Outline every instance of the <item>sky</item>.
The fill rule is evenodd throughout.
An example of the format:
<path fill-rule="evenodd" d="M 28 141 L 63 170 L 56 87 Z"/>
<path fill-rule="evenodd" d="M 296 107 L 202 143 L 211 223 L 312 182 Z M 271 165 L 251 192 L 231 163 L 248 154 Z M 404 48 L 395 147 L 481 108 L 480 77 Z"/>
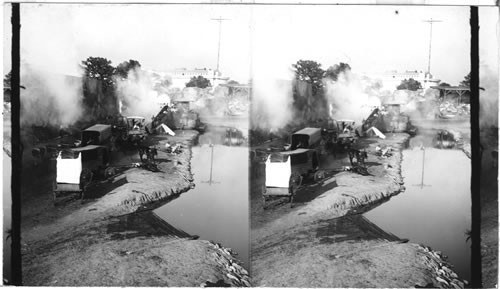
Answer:
<path fill-rule="evenodd" d="M 129 59 L 139 60 L 143 68 L 161 71 L 176 68 L 215 68 L 217 64 L 217 54 L 219 23 L 211 19 L 220 17 L 230 19 L 222 22 L 221 35 L 220 70 L 226 75 L 240 82 L 247 82 L 252 75 L 280 78 L 288 78 L 291 65 L 300 59 L 314 60 L 321 63 L 324 69 L 339 62 L 348 62 L 355 72 L 382 72 L 390 70 L 427 70 L 429 53 L 429 24 L 423 21 L 431 19 L 441 20 L 433 25 L 431 72 L 435 77 L 451 84 L 458 84 L 469 71 L 470 63 L 469 53 L 470 49 L 469 7 L 441 6 L 404 6 L 372 5 L 368 6 L 308 5 L 234 5 L 170 4 L 164 5 L 121 4 L 21 4 L 21 56 L 23 61 L 38 68 L 58 73 L 79 74 L 78 63 L 90 56 L 109 58 L 114 66 Z M 480 7 L 480 37 L 481 57 L 483 64 L 498 63 L 498 9 L 491 7 Z M 4 70 L 10 70 L 10 38 L 10 7 L 4 5 Z"/>

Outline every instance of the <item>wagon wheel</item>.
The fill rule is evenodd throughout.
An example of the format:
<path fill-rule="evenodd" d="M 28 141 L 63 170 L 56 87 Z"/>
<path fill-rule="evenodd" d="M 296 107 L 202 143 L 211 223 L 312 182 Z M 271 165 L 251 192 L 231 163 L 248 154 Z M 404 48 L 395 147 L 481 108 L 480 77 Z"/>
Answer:
<path fill-rule="evenodd" d="M 289 187 L 289 192 L 290 198 L 289 196 L 290 207 L 293 208 L 293 203 L 296 192 L 299 186 L 301 185 L 302 181 L 302 176 L 301 176 L 298 174 L 294 173 L 290 178 Z"/>
<path fill-rule="evenodd" d="M 116 171 L 114 167 L 107 167 L 104 172 L 105 177 L 108 178 L 113 176 L 114 174 L 115 176 Z"/>
<path fill-rule="evenodd" d="M 319 175 L 320 174 L 319 170 L 313 173 L 315 174 L 313 176 L 314 182 L 316 182 L 321 179 Z"/>
<path fill-rule="evenodd" d="M 290 197 L 289 198 L 290 208 L 293 208 L 294 200 L 295 189 L 294 187 L 290 187 L 289 190 Z"/>
<path fill-rule="evenodd" d="M 84 197 L 85 191 L 87 187 L 91 182 L 92 181 L 93 175 L 92 171 L 88 169 L 83 169 L 80 175 L 80 182 L 81 196 L 82 202 Z"/>
<path fill-rule="evenodd" d="M 265 195 L 266 189 L 265 185 L 263 185 L 262 192 L 263 208 L 263 210 L 266 210 L 266 197 Z"/>
<path fill-rule="evenodd" d="M 52 185 L 53 198 L 54 206 L 57 206 L 57 201 L 56 203 L 57 195 L 56 189 L 57 187 L 57 183 L 55 179 L 52 184 Z"/>
<path fill-rule="evenodd" d="M 126 131 L 122 131 L 120 135 L 121 140 L 123 141 L 127 141 L 128 137 L 128 135 Z"/>

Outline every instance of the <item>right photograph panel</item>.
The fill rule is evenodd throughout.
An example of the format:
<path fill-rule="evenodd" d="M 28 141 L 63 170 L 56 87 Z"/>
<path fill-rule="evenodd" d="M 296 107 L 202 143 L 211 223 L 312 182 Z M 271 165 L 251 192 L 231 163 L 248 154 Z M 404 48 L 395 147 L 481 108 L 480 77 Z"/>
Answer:
<path fill-rule="evenodd" d="M 250 144 L 251 267 L 252 285 L 260 287 L 432 287 L 465 288 L 471 280 L 471 153 L 470 98 L 471 60 L 470 7 L 418 6 L 295 6 L 252 6 L 252 84 Z M 497 284 L 498 236 L 497 182 L 498 138 L 498 40 L 496 32 L 498 8 L 480 8 L 480 125 L 483 156 L 481 182 L 483 285 L 488 288 Z"/>

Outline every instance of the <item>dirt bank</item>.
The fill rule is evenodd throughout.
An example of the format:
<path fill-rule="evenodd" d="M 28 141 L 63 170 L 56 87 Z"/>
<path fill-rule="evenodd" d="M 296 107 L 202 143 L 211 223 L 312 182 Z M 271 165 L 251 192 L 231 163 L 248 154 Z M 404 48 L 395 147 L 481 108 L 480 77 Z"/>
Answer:
<path fill-rule="evenodd" d="M 88 286 L 198 286 L 207 281 L 214 283 L 222 279 L 227 285 L 248 286 L 248 275 L 228 249 L 204 240 L 200 240 L 174 228 L 157 218 L 151 211 L 191 188 L 192 180 L 190 168 L 191 146 L 198 133 L 194 131 L 177 131 L 175 137 L 158 136 L 153 139 L 160 148 L 157 156 L 160 172 L 153 172 L 138 168 L 128 169 L 108 182 L 101 182 L 92 187 L 83 203 L 75 200 L 54 207 L 50 189 L 51 175 L 32 169 L 41 177 L 30 181 L 30 174 L 23 174 L 23 182 L 22 230 L 23 280 L 25 285 Z M 161 150 L 166 141 L 182 144 L 181 154 L 169 154 Z M 138 154 L 122 155 L 119 160 L 123 162 L 138 162 Z"/>
<path fill-rule="evenodd" d="M 482 158 L 480 182 L 481 202 L 481 242 L 483 287 L 488 288 L 494 288 L 498 283 L 498 227 L 498 166 L 494 161 L 492 155 L 492 151 L 498 149 L 498 129 L 490 129 L 492 130 L 483 129 L 481 132 L 481 143 L 484 149 Z"/>
<path fill-rule="evenodd" d="M 311 182 L 305 186 L 298 192 L 293 209 L 288 206 L 281 206 L 267 210 L 263 210 L 261 195 L 264 178 L 255 179 L 252 195 L 252 235 L 256 238 L 265 237 L 268 231 L 272 233 L 278 230 L 282 230 L 315 220 L 333 218 L 345 215 L 349 212 L 388 198 L 401 192 L 404 188 L 400 172 L 402 155 L 400 151 L 405 145 L 409 137 L 407 134 L 394 134 L 384 140 L 372 138 L 359 139 L 359 145 L 365 148 L 369 156 L 366 161 L 370 175 L 364 176 L 351 172 L 338 172 L 343 165 L 348 165 L 349 161 L 344 154 L 332 162 L 330 158 L 322 163 L 321 170 L 325 172 L 323 179 L 316 183 Z M 380 157 L 375 155 L 375 149 L 377 145 L 382 146 L 390 146 L 395 150 L 391 157 Z"/>
<path fill-rule="evenodd" d="M 335 168 L 349 163 L 346 157 L 321 165 L 326 177 L 318 183 L 311 183 L 298 192 L 297 202 L 293 208 L 287 205 L 279 204 L 267 210 L 263 210 L 259 190 L 252 192 L 252 285 L 257 286 L 319 287 L 410 287 L 418 285 L 453 286 L 450 282 L 456 275 L 438 254 L 416 244 L 412 244 L 384 232 L 359 214 L 399 193 L 404 190 L 401 169 L 402 150 L 410 137 L 406 134 L 388 134 L 385 140 L 372 138 L 360 139 L 359 146 L 365 148 L 369 156 L 367 160 L 369 176 L 363 176 L 350 172 L 335 173 Z M 377 146 L 391 146 L 394 150 L 392 156 L 386 158 L 374 155 Z M 439 268 L 442 272 L 450 271 L 446 277 L 438 277 Z M 455 279 L 455 286 L 463 287 L 463 283 Z M 262 178 L 255 180 L 254 184 L 263 184 Z M 352 215 L 347 219 L 338 217 Z M 440 268 L 439 263 L 446 268 Z"/>

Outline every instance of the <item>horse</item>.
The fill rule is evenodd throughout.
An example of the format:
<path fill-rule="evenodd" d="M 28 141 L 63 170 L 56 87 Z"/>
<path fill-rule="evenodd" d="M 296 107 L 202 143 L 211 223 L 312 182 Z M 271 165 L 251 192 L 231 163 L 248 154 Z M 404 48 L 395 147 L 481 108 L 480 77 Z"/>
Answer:
<path fill-rule="evenodd" d="M 356 165 L 358 166 L 365 167 L 365 161 L 368 157 L 367 153 L 364 149 L 363 151 L 352 148 L 348 148 L 348 152 L 351 165 L 352 166 L 354 166 L 353 159 L 356 158 Z"/>
<path fill-rule="evenodd" d="M 147 161 L 154 164 L 155 162 L 155 157 L 158 154 L 157 149 L 155 146 L 150 146 L 138 145 L 138 151 L 141 162 L 144 162 L 144 160 L 143 156 L 145 155 Z"/>

